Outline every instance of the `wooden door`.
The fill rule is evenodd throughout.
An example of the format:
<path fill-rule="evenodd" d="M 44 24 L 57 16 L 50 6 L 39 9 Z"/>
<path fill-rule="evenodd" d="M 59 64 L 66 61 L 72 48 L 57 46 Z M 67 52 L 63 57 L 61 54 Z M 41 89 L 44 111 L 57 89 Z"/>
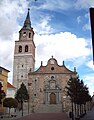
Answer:
<path fill-rule="evenodd" d="M 56 104 L 56 97 L 55 93 L 51 93 L 50 96 L 50 104 Z"/>

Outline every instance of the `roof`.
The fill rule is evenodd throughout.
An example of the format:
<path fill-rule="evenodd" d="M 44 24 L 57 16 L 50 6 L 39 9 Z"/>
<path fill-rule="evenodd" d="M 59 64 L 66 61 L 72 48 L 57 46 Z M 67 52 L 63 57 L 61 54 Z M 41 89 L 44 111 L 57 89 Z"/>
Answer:
<path fill-rule="evenodd" d="M 69 70 L 65 65 L 63 60 L 63 64 L 62 65 L 58 65 L 57 61 L 54 57 L 53 59 L 53 55 L 52 58 L 49 59 L 46 66 L 43 66 L 41 61 L 41 66 L 35 71 L 34 72 L 30 72 L 29 75 L 33 74 L 31 75 L 38 74 L 77 74 L 76 69 L 75 67 L 74 70 L 74 71 Z"/>
<path fill-rule="evenodd" d="M 27 30 L 25 29 L 32 30 L 30 18 L 29 11 L 31 9 L 28 9 L 28 12 L 26 18 L 24 22 L 24 25 L 22 29 L 24 29 Z"/>
<path fill-rule="evenodd" d="M 11 72 L 9 70 L 5 69 L 5 68 L 0 66 L 0 69 L 3 69 L 7 71 L 7 72 Z"/>
<path fill-rule="evenodd" d="M 16 89 L 13 85 L 8 82 L 7 83 L 7 88 L 12 88 Z"/>

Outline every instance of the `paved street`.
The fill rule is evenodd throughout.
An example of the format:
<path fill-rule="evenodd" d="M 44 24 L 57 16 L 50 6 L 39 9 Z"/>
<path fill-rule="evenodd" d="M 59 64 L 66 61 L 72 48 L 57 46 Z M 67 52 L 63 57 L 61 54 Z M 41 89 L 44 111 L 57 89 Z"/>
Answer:
<path fill-rule="evenodd" d="M 93 106 L 92 110 L 87 112 L 87 114 L 80 120 L 94 120 L 94 108 Z"/>
<path fill-rule="evenodd" d="M 72 120 L 68 118 L 67 114 L 63 113 L 35 113 L 28 115 L 27 116 L 27 112 L 25 115 L 25 112 L 23 117 L 21 116 L 21 112 L 18 112 L 17 115 L 17 117 L 8 117 L 0 118 L 0 120 Z M 94 106 L 91 111 L 88 111 L 86 115 L 82 118 L 79 120 L 94 120 Z"/>
<path fill-rule="evenodd" d="M 65 113 L 36 113 L 34 114 L 30 114 L 32 115 L 25 116 L 21 118 L 15 119 L 18 120 L 70 120 Z"/>
<path fill-rule="evenodd" d="M 23 118 L 21 112 L 22 111 L 16 113 L 16 115 L 18 116 L 14 117 L 9 116 L 11 117 L 7 116 L 2 117 L 4 118 L 0 118 L 0 120 L 70 120 L 67 115 L 66 113 L 35 113 L 27 115 L 29 114 L 27 113 L 22 114 L 24 115 Z"/>

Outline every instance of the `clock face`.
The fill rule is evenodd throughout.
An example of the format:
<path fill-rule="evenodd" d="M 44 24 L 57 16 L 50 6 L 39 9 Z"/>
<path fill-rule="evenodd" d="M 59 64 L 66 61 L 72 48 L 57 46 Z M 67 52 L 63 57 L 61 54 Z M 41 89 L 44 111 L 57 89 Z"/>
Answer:
<path fill-rule="evenodd" d="M 26 37 L 26 33 L 24 31 L 23 36 L 24 37 Z"/>

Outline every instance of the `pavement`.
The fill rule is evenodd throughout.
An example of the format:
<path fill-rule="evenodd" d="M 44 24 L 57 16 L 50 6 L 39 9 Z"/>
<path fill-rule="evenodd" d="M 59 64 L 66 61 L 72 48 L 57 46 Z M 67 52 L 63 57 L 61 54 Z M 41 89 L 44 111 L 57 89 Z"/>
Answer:
<path fill-rule="evenodd" d="M 0 118 L 0 120 L 70 120 L 70 119 L 67 115 L 67 114 L 63 112 L 61 113 L 33 113 L 28 115 L 27 113 L 24 113 L 22 117 L 21 111 L 16 113 L 18 115 L 15 117 L 10 117 L 12 116 L 8 117 L 10 116 L 5 116 L 2 118 Z"/>
<path fill-rule="evenodd" d="M 70 120 L 67 115 L 66 113 L 33 113 L 33 114 L 26 116 L 25 116 L 21 118 L 15 119 L 18 120 Z"/>
<path fill-rule="evenodd" d="M 63 113 L 36 113 L 28 114 L 28 112 L 24 113 L 26 112 L 24 112 L 22 117 L 22 112 L 21 111 L 17 111 L 16 114 L 18 116 L 14 117 L 16 116 L 13 117 L 6 114 L 2 119 L 0 115 L 0 120 L 71 120 L 66 113 L 62 112 Z M 82 118 L 79 119 L 82 120 L 94 120 L 94 108 L 93 106 L 92 110 L 86 112 L 88 113 Z"/>
<path fill-rule="evenodd" d="M 31 115 L 27 113 L 29 112 L 23 112 L 23 116 L 22 115 L 22 111 L 17 111 L 14 113 L 15 112 L 11 113 L 10 112 L 10 116 L 9 113 L 6 113 L 0 116 L 0 120 L 16 120 L 22 117 L 26 116 Z"/>
<path fill-rule="evenodd" d="M 82 118 L 80 119 L 83 120 L 94 120 L 94 108 L 93 106 L 92 110 L 88 111 L 86 115 Z"/>

